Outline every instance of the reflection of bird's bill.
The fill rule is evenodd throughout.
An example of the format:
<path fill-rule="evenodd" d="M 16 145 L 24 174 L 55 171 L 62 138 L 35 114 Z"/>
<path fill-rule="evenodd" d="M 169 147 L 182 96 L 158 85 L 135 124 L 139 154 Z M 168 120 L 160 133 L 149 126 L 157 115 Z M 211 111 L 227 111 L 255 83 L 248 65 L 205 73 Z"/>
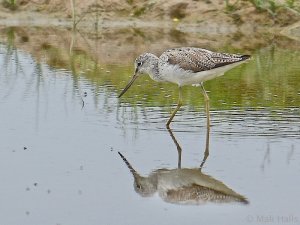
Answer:
<path fill-rule="evenodd" d="M 118 97 L 119 98 L 129 89 L 136 79 L 137 79 L 138 75 L 135 73 L 130 81 L 124 89 L 120 94 Z"/>
<path fill-rule="evenodd" d="M 119 152 L 118 153 L 129 169 L 130 171 L 134 176 L 138 174 L 137 173 L 135 170 L 124 156 Z"/>

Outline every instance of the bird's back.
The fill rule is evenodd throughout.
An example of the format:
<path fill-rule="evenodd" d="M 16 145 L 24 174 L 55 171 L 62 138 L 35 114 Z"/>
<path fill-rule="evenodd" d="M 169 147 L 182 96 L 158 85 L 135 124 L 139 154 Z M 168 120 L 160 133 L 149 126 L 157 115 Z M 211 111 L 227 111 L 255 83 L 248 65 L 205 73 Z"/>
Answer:
<path fill-rule="evenodd" d="M 170 49 L 166 51 L 160 56 L 160 60 L 169 64 L 173 65 L 177 65 L 184 70 L 188 70 L 195 73 L 199 72 L 213 69 L 234 63 L 238 62 L 243 61 L 250 58 L 250 55 L 231 54 L 227 53 L 222 53 L 214 52 L 204 49 L 200 48 L 186 47 L 176 48 Z"/>
<path fill-rule="evenodd" d="M 235 66 L 250 58 L 250 55 L 245 55 L 213 52 L 205 49 L 189 47 L 183 47 L 177 48 L 170 49 L 164 52 L 159 58 L 158 66 L 161 74 L 164 76 L 165 80 L 171 82 L 176 83 L 179 85 L 192 84 L 199 83 L 206 80 L 213 75 L 221 74 Z"/>

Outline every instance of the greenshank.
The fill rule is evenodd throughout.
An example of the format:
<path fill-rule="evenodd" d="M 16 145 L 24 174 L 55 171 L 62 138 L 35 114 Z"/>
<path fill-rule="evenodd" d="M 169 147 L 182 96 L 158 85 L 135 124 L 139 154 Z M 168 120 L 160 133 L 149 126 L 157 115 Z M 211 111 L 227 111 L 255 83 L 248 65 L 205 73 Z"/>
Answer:
<path fill-rule="evenodd" d="M 134 178 L 134 188 L 137 193 L 143 197 L 151 197 L 158 193 L 158 196 L 162 198 L 166 202 L 175 204 L 196 205 L 204 204 L 212 202 L 215 203 L 237 203 L 248 204 L 249 202 L 246 197 L 236 192 L 222 182 L 210 176 L 205 174 L 198 168 L 176 168 L 172 169 L 162 168 L 153 171 L 147 176 L 142 176 L 136 171 L 125 157 L 119 152 L 118 153 L 128 167 Z"/>
<path fill-rule="evenodd" d="M 179 88 L 179 96 L 177 106 L 171 115 L 166 125 L 168 129 L 175 115 L 182 105 L 182 86 L 189 85 L 200 85 L 203 94 L 205 99 L 207 119 L 207 127 L 210 127 L 209 104 L 209 98 L 203 86 L 203 82 L 222 75 L 227 71 L 239 65 L 249 59 L 251 55 L 246 55 L 215 52 L 201 48 L 187 47 L 183 47 L 177 48 L 170 49 L 162 53 L 160 57 L 158 57 L 151 53 L 145 53 L 137 57 L 134 64 L 135 68 L 135 72 L 130 81 L 118 97 L 120 98 L 130 87 L 137 78 L 142 74 L 148 74 L 154 81 L 163 82 L 169 82 L 177 84 Z"/>

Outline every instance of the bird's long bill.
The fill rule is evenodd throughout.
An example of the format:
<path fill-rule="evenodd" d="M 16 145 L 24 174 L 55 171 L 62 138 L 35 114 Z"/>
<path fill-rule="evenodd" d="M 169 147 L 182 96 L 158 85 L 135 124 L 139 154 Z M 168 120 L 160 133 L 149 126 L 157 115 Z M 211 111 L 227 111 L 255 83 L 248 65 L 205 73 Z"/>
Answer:
<path fill-rule="evenodd" d="M 138 75 L 135 73 L 130 81 L 124 89 L 120 94 L 118 97 L 119 98 L 128 90 L 136 79 L 137 79 Z"/>

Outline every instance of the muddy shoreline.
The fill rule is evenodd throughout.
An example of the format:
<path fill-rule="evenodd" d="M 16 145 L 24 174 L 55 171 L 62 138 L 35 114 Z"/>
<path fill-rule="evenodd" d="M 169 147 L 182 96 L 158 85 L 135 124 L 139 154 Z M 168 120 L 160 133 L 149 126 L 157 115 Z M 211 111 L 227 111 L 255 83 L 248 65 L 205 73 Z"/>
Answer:
<path fill-rule="evenodd" d="M 277 5 L 276 11 L 272 12 L 267 5 L 263 6 L 259 9 L 248 1 L 239 1 L 232 3 L 219 0 L 195 1 L 190 1 L 182 2 L 177 0 L 163 1 L 158 0 L 154 1 L 115 0 L 111 1 L 85 0 L 79 2 L 54 0 L 37 2 L 29 0 L 23 0 L 17 2 L 13 9 L 3 1 L 0 5 L 0 26 L 7 26 L 59 27 L 71 28 L 75 23 L 77 29 L 87 32 L 92 32 L 96 29 L 104 29 L 109 28 L 113 29 L 134 28 L 158 28 L 175 29 L 180 31 L 189 33 L 218 34 L 226 34 L 239 32 L 246 35 L 252 32 L 278 34 L 283 30 L 282 34 L 288 34 L 287 29 L 293 25 L 300 21 L 300 4 L 293 5 L 295 9 L 288 7 L 278 0 L 275 1 Z"/>
<path fill-rule="evenodd" d="M 80 52 L 87 54 L 92 60 L 103 64 L 130 63 L 134 57 L 142 52 L 152 50 L 150 51 L 158 54 L 165 49 L 182 45 L 202 47 L 214 50 L 240 52 L 251 54 L 256 48 L 263 48 L 271 44 L 275 44 L 283 48 L 299 49 L 300 31 L 300 25 L 297 14 L 278 15 L 277 19 L 272 18 L 267 12 L 259 12 L 250 5 L 246 5 L 232 13 L 224 10 L 224 2 L 215 0 L 210 3 L 200 2 L 191 2 L 184 6 L 175 1 L 162 4 L 155 4 L 151 6 L 153 11 L 147 9 L 140 15 L 133 15 L 141 6 L 142 2 L 130 3 L 115 0 L 110 3 L 105 1 L 95 5 L 91 4 L 95 1 L 83 1 L 76 7 L 75 22 L 75 29 L 70 5 L 57 1 L 38 5 L 28 1 L 13 11 L 0 5 L 0 41 L 4 43 L 11 43 L 16 47 L 29 52 L 38 60 L 45 57 L 45 49 L 54 49 L 60 53 L 60 63 L 56 59 L 56 55 L 46 54 L 46 61 L 51 65 L 65 67 L 69 64 L 70 52 L 71 47 Z M 180 11 L 178 7 L 185 8 L 184 12 Z M 292 17 L 287 22 L 286 16 Z"/>

